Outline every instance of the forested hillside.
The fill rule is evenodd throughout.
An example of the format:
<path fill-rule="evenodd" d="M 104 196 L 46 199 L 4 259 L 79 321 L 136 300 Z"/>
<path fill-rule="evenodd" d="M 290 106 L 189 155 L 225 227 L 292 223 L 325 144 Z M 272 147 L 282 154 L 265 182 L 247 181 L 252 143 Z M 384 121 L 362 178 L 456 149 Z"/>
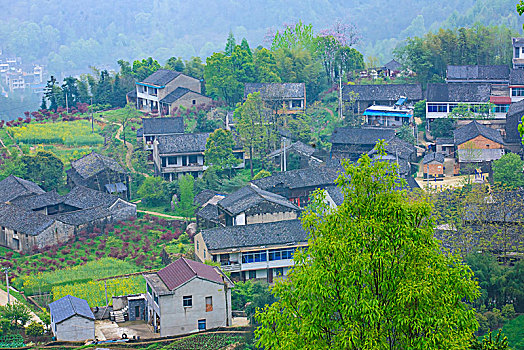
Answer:
<path fill-rule="evenodd" d="M 419 36 L 430 30 L 435 30 L 441 27 L 468 26 L 480 21 L 485 25 L 490 24 L 505 25 L 518 30 L 521 22 L 515 10 L 515 0 L 443 0 L 436 5 L 430 0 L 365 1 L 321 0 L 257 1 L 205 0 L 183 1 L 157 0 L 149 2 L 134 0 L 117 1 L 81 0 L 70 3 L 59 0 L 46 0 L 35 2 L 28 0 L 19 0 L 3 4 L 0 16 L 0 48 L 4 52 L 22 57 L 25 62 L 38 61 L 46 65 L 52 73 L 74 73 L 85 72 L 88 66 L 115 68 L 117 59 L 131 60 L 151 56 L 156 58 L 162 63 L 170 57 L 179 56 L 187 59 L 193 56 L 207 57 L 214 52 L 222 49 L 229 30 L 238 38 L 246 37 L 253 46 L 266 45 L 265 39 L 268 33 L 277 29 L 284 23 L 292 23 L 301 20 L 305 23 L 312 23 L 316 32 L 328 26 L 337 18 L 345 22 L 353 22 L 360 31 L 362 40 L 358 48 L 367 56 L 375 56 L 383 61 L 391 58 L 391 52 L 399 42 L 410 36 Z"/>

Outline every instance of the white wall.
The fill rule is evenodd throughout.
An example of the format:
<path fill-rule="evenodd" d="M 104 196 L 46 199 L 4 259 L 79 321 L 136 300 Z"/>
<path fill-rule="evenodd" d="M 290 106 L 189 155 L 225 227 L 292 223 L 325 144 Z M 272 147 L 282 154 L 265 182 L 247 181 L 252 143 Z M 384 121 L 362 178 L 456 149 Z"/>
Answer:
<path fill-rule="evenodd" d="M 84 317 L 76 315 L 58 324 L 52 324 L 52 329 L 55 336 L 57 340 L 70 341 L 83 341 L 95 338 L 95 325 L 94 320 L 90 320 Z"/>

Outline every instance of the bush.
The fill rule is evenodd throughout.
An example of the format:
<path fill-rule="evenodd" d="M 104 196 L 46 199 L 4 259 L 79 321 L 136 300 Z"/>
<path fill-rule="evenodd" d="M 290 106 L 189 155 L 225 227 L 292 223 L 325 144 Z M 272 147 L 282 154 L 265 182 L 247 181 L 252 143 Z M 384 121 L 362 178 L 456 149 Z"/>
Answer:
<path fill-rule="evenodd" d="M 26 328 L 26 334 L 30 336 L 39 336 L 43 335 L 44 331 L 44 327 L 41 323 L 35 322 L 31 322 Z"/>
<path fill-rule="evenodd" d="M 10 332 L 13 327 L 11 321 L 5 318 L 0 318 L 0 336 L 3 335 L 5 335 Z"/>

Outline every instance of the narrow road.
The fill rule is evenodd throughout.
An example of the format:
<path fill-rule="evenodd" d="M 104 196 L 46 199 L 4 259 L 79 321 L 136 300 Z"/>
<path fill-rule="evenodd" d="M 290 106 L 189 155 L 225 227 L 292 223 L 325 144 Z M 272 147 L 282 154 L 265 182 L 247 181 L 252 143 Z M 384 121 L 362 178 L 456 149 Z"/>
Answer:
<path fill-rule="evenodd" d="M 125 144 L 124 141 L 120 138 L 121 132 L 122 134 L 123 128 L 121 124 L 116 134 L 115 138 L 123 143 L 124 143 L 127 148 L 126 156 L 125 157 L 126 165 L 129 169 L 131 172 L 136 173 L 131 161 L 133 152 L 133 145 L 129 142 L 125 141 Z"/>
<path fill-rule="evenodd" d="M 2 289 L 0 289 L 0 306 L 8 305 L 7 304 L 7 292 Z M 41 320 L 34 312 L 30 311 L 31 319 L 33 321 L 43 323 Z M 19 302 L 11 293 L 10 296 L 10 303 L 13 304 L 14 302 L 19 303 Z"/>
<path fill-rule="evenodd" d="M 177 216 L 170 215 L 162 213 L 155 212 L 143 210 L 138 210 L 137 208 L 137 212 L 139 212 L 152 215 L 164 217 L 173 219 L 182 220 L 191 220 L 195 218 L 188 218 Z"/>

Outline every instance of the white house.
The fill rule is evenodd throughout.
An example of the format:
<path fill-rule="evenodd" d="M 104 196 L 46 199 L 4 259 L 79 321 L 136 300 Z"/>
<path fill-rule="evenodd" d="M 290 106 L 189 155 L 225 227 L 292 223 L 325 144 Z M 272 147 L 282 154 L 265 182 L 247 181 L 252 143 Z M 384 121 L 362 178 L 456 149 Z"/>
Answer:
<path fill-rule="evenodd" d="M 155 273 L 143 274 L 146 281 L 147 320 L 162 337 L 190 333 L 213 328 L 230 326 L 232 321 L 231 290 L 234 286 L 230 279 L 218 268 L 187 259 L 181 258 Z"/>
<path fill-rule="evenodd" d="M 68 295 L 49 304 L 52 331 L 57 340 L 66 341 L 82 341 L 95 339 L 95 317 L 86 300 L 85 300 Z"/>

